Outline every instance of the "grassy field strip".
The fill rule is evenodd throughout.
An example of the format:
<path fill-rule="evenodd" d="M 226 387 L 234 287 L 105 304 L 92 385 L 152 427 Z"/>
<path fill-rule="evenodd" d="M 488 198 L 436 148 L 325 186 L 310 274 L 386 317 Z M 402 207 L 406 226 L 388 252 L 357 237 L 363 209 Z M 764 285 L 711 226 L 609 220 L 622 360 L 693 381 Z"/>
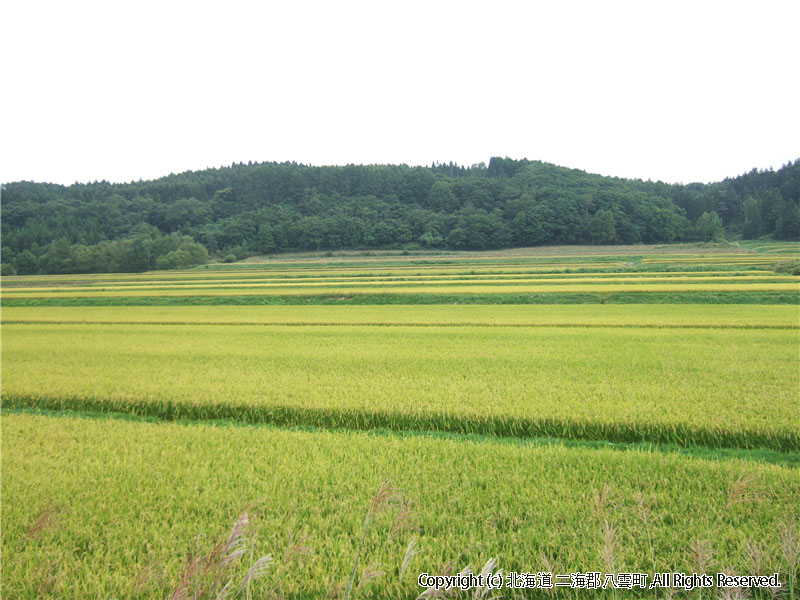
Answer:
<path fill-rule="evenodd" d="M 704 277 L 637 277 L 595 278 L 591 277 L 579 278 L 536 278 L 478 279 L 470 277 L 463 277 L 443 279 L 435 278 L 387 278 L 364 281 L 358 280 L 321 279 L 312 281 L 294 280 L 283 280 L 279 282 L 260 282 L 240 281 L 220 283 L 191 282 L 168 285 L 156 282 L 134 285 L 60 286 L 35 286 L 8 288 L 7 293 L 19 293 L 45 291 L 50 292 L 112 291 L 141 290 L 155 291 L 177 289 L 182 290 L 272 288 L 331 287 L 408 286 L 430 285 L 434 286 L 449 285 L 546 285 L 593 284 L 598 283 L 608 285 L 662 283 L 690 284 L 701 283 L 793 283 L 800 284 L 800 277 L 773 275 L 771 276 L 726 276 Z"/>
<path fill-rule="evenodd" d="M 508 291 L 492 294 L 475 293 L 431 294 L 423 291 L 415 293 L 334 294 L 252 295 L 238 295 L 140 296 L 58 297 L 39 298 L 23 297 L 2 299 L 2 307 L 72 307 L 171 306 L 384 306 L 411 305 L 420 306 L 435 305 L 484 305 L 489 306 L 512 305 L 628 305 L 771 305 L 800 305 L 800 291 L 780 292 L 666 292 L 572 293 L 512 293 Z"/>
<path fill-rule="evenodd" d="M 226 277 L 236 277 L 247 274 L 284 274 L 297 275 L 336 272 L 345 272 L 352 274 L 384 272 L 403 273 L 411 271 L 437 272 L 470 271 L 483 272 L 528 270 L 534 272 L 550 269 L 556 269 L 631 268 L 627 261 L 604 262 L 598 261 L 538 263 L 523 260 L 479 264 L 461 261 L 455 262 L 442 261 L 430 263 L 420 262 L 409 264 L 369 264 L 361 265 L 353 261 L 344 261 L 339 263 L 319 262 L 307 267 L 293 263 L 252 263 L 210 264 L 186 270 L 170 271 L 150 271 L 146 275 L 158 278 L 168 278 L 184 275 Z M 78 280 L 96 277 L 113 277 L 119 279 L 136 279 L 142 275 L 140 273 L 119 274 L 77 274 L 18 276 L 5 276 L 4 280 L 15 281 L 33 278 L 52 281 L 71 280 Z M 703 265 L 688 265 L 694 267 Z"/>
<path fill-rule="evenodd" d="M 396 326 L 415 327 L 550 327 L 575 328 L 591 327 L 606 328 L 654 328 L 658 329 L 671 328 L 706 329 L 800 329 L 797 325 L 758 325 L 736 324 L 720 325 L 697 323 L 689 323 L 680 325 L 649 323 L 641 324 L 606 323 L 567 322 L 551 323 L 518 323 L 502 322 L 486 323 L 467 321 L 455 323 L 440 322 L 436 323 L 413 321 L 402 322 L 380 321 L 353 323 L 329 321 L 274 321 L 267 323 L 255 321 L 142 321 L 66 320 L 26 319 L 28 320 L 5 320 L 6 324 L 67 325 L 77 323 L 89 325 L 209 325 L 232 326 L 256 326 L 263 325 L 287 327 L 298 326 L 311 326 L 320 327 L 331 326 L 384 327 Z"/>
<path fill-rule="evenodd" d="M 441 261 L 429 262 L 421 261 L 409 264 L 388 263 L 384 264 L 360 264 L 356 261 L 328 262 L 318 261 L 312 266 L 276 262 L 250 263 L 243 262 L 226 264 L 214 263 L 185 270 L 155 271 L 146 272 L 147 276 L 166 278 L 185 276 L 214 276 L 221 277 L 278 273 L 297 275 L 334 272 L 345 272 L 353 274 L 368 273 L 422 271 L 445 272 L 472 270 L 480 272 L 497 270 L 502 271 L 532 270 L 537 271 L 543 268 L 567 268 L 616 267 L 617 263 L 599 262 L 592 260 L 577 262 L 556 262 L 540 263 L 528 261 L 500 261 L 482 264 L 459 261 L 455 262 Z M 142 275 L 134 273 L 93 274 L 60 274 L 25 276 L 7 276 L 9 281 L 33 277 L 52 280 L 65 280 L 98 277 L 110 277 L 136 279 Z M 619 265 L 624 266 L 625 261 L 620 261 Z"/>
<path fill-rule="evenodd" d="M 538 284 L 522 283 L 513 285 L 479 284 L 474 283 L 430 285 L 423 282 L 415 286 L 406 283 L 358 286 L 354 284 L 327 287 L 319 284 L 308 286 L 281 286 L 254 288 L 240 287 L 189 289 L 159 289 L 157 295 L 162 297 L 232 295 L 284 295 L 367 294 L 394 293 L 465 294 L 476 293 L 480 294 L 523 293 L 533 292 L 538 293 L 609 293 L 632 292 L 695 292 L 800 291 L 800 283 L 727 283 L 715 284 L 710 282 L 696 283 L 644 283 L 610 284 L 605 283 L 587 284 L 570 283 L 552 284 Z M 81 298 L 102 297 L 132 297 L 153 295 L 154 290 L 106 290 L 77 291 L 66 289 L 21 291 L 4 289 L 0 295 L 3 298 L 44 298 L 67 297 Z"/>
<path fill-rule="evenodd" d="M 661 329 L 670 328 L 707 329 L 800 329 L 797 325 L 758 325 L 736 324 L 720 325 L 697 323 L 689 323 L 680 325 L 666 324 L 657 324 L 589 323 L 577 321 L 573 322 L 545 323 L 520 323 L 502 322 L 486 323 L 467 321 L 455 323 L 440 322 L 436 323 L 413 321 L 402 322 L 380 321 L 357 323 L 326 321 L 274 321 L 267 323 L 251 321 L 158 321 L 80 320 L 28 319 L 24 320 L 5 320 L 6 324 L 66 325 L 78 323 L 88 325 L 184 325 L 188 326 L 201 325 L 228 326 L 269 326 L 292 327 L 302 326 L 325 327 L 330 326 L 367 327 L 492 327 L 533 327 L 578 328 L 594 327 L 601 328 L 650 328 Z"/>
<path fill-rule="evenodd" d="M 728 256 L 689 257 L 643 257 L 640 262 L 645 263 L 699 263 L 711 265 L 720 264 L 767 264 L 774 262 L 774 258 L 770 256 L 760 255 L 742 256 L 744 257 Z"/>
<path fill-rule="evenodd" d="M 756 260 L 771 260 L 771 258 L 757 253 L 730 254 L 724 255 L 714 252 L 694 255 L 657 255 L 643 256 L 643 260 L 654 261 L 660 260 L 671 261 L 698 261 L 721 262 L 732 262 Z"/>
<path fill-rule="evenodd" d="M 101 283 L 135 284 L 140 282 L 169 283 L 195 282 L 224 282 L 237 279 L 248 281 L 293 279 L 310 280 L 331 277 L 365 279 L 389 277 L 445 277 L 470 276 L 489 277 L 493 275 L 508 277 L 529 275 L 559 277 L 681 276 L 746 275 L 773 275 L 772 271 L 762 269 L 758 270 L 720 269 L 713 268 L 700 270 L 637 271 L 635 267 L 626 267 L 619 271 L 577 271 L 544 273 L 537 269 L 510 268 L 506 269 L 476 269 L 462 268 L 445 270 L 441 269 L 422 270 L 418 269 L 400 270 L 384 270 L 360 271 L 332 269 L 316 273 L 267 271 L 257 272 L 246 271 L 221 273 L 212 272 L 206 274 L 199 270 L 184 272 L 171 272 L 172 276 L 167 278 L 158 272 L 144 272 L 134 279 L 122 273 L 119 277 L 112 274 L 90 274 L 70 279 L 62 279 L 57 276 L 26 276 L 2 277 L 5 285 L 30 283 L 42 285 L 79 285 Z"/>
<path fill-rule="evenodd" d="M 277 425 L 270 423 L 248 423 L 227 419 L 179 419 L 169 420 L 137 414 L 102 411 L 67 411 L 33 408 L 2 406 L 0 410 L 0 416 L 31 416 L 57 418 L 65 416 L 72 418 L 157 424 L 168 424 L 175 423 L 188 426 L 196 425 L 294 432 L 321 433 L 360 433 L 377 437 L 439 439 L 474 442 L 487 442 L 500 445 L 514 445 L 536 447 L 555 447 L 603 450 L 612 450 L 616 452 L 643 452 L 663 454 L 678 454 L 685 457 L 714 461 L 743 461 L 761 464 L 773 464 L 792 469 L 800 469 L 800 452 L 774 450 L 762 448 L 714 448 L 703 446 L 682 446 L 674 444 L 646 442 L 610 442 L 606 440 L 594 440 L 547 437 L 516 437 L 435 431 L 379 429 L 359 430 L 339 427 L 325 428 L 307 425 Z"/>
<path fill-rule="evenodd" d="M 598 251 L 598 246 L 572 246 L 573 253 L 515 253 L 504 251 L 488 252 L 474 251 L 411 254 L 407 255 L 396 254 L 391 256 L 359 256 L 352 254 L 339 253 L 329 256 L 321 253 L 317 256 L 304 258 L 290 254 L 284 256 L 279 254 L 263 257 L 252 257 L 239 264 L 250 266 L 277 265 L 296 265 L 300 267 L 312 267 L 323 262 L 339 263 L 345 261 L 366 265 L 399 264 L 453 264 L 467 262 L 481 264 L 504 263 L 572 263 L 589 260 L 610 263 L 622 261 L 631 256 L 666 259 L 683 257 L 694 258 L 744 258 L 764 256 L 754 250 L 745 248 L 715 248 L 685 252 L 679 251 L 672 244 L 662 252 L 653 252 L 642 246 L 615 246 L 611 252 Z M 230 264 L 219 266 L 225 269 Z M 546 247 L 539 247 L 535 250 L 541 250 Z"/>
<path fill-rule="evenodd" d="M 479 568 L 492 556 L 505 571 L 672 571 L 691 572 L 699 570 L 690 547 L 702 539 L 712 555 L 707 571 L 755 572 L 749 547 L 757 543 L 762 550 L 760 572 L 790 576 L 779 546 L 800 504 L 800 482 L 794 469 L 745 461 L 709 461 L 672 454 L 521 445 L 415 437 L 408 438 L 352 433 L 305 432 L 21 415 L 4 415 L 2 534 L 5 597 L 166 598 L 175 588 L 188 555 L 227 537 L 240 512 L 248 507 L 253 519 L 254 556 L 272 554 L 277 562 L 253 591 L 262 595 L 286 572 L 283 590 L 289 598 L 322 598 L 347 581 L 359 546 L 363 557 L 356 578 L 366 566 L 385 572 L 364 590 L 364 598 L 415 597 L 417 572 L 442 572 L 447 561 Z M 389 479 L 400 495 L 377 514 L 363 544 L 359 542 L 364 519 L 381 482 Z M 291 532 L 307 535 L 304 545 L 310 548 L 284 569 L 282 564 Z M 401 578 L 400 565 L 412 537 L 420 550 Z M 609 544 L 609 526 L 613 535 L 613 556 L 602 552 Z"/>
<path fill-rule="evenodd" d="M 615 280 L 653 280 L 657 281 L 682 280 L 727 280 L 756 281 L 765 279 L 779 281 L 784 280 L 797 280 L 796 276 L 779 275 L 769 271 L 756 271 L 738 272 L 726 271 L 664 272 L 580 273 L 539 274 L 531 273 L 513 273 L 509 274 L 493 273 L 484 274 L 464 271 L 460 273 L 433 275 L 418 273 L 410 273 L 403 275 L 381 274 L 342 276 L 332 273 L 322 277 L 300 276 L 260 277 L 245 275 L 238 278 L 230 277 L 222 279 L 216 278 L 150 279 L 144 275 L 137 281 L 116 281 L 109 279 L 93 281 L 58 282 L 58 286 L 79 289 L 101 286 L 122 289 L 142 287 L 197 285 L 202 286 L 237 283 L 246 284 L 293 282 L 299 283 L 365 281 L 431 281 L 461 279 L 468 280 L 496 279 L 501 281 L 510 280 L 574 281 Z M 3 281 L 5 287 L 23 290 L 55 287 L 55 282 L 47 282 L 31 279 L 11 283 Z"/>
<path fill-rule="evenodd" d="M 214 263 L 184 270 L 148 272 L 153 276 L 170 277 L 184 274 L 225 276 L 229 274 L 248 273 L 293 273 L 297 274 L 346 270 L 355 273 L 372 272 L 390 270 L 400 272 L 412 270 L 440 270 L 445 271 L 471 269 L 482 271 L 489 270 L 563 268 L 621 267 L 632 261 L 637 261 L 642 257 L 620 256 L 611 261 L 599 257 L 586 255 L 580 260 L 572 259 L 561 261 L 539 261 L 526 258 L 487 260 L 454 260 L 442 258 L 421 257 L 417 260 L 365 262 L 349 258 L 317 260 L 309 263 L 296 262 L 270 261 L 260 262 Z M 64 279 L 79 279 L 89 277 L 118 276 L 135 278 L 139 274 L 129 273 L 117 273 L 115 274 L 64 274 L 36 275 L 37 278 Z M 7 276 L 11 280 L 23 278 L 28 276 Z"/>
<path fill-rule="evenodd" d="M 49 285 L 93 282 L 158 281 L 171 280 L 244 279 L 269 277 L 302 278 L 326 277 L 331 275 L 356 277 L 385 276 L 408 276 L 466 274 L 546 274 L 552 272 L 558 274 L 571 271 L 608 273 L 609 266 L 596 263 L 590 263 L 585 265 L 560 265 L 536 267 L 528 265 L 506 266 L 501 265 L 484 267 L 472 265 L 436 266 L 422 266 L 366 268 L 358 269 L 350 265 L 341 268 L 333 267 L 301 270 L 291 269 L 257 269 L 241 266 L 224 269 L 218 269 L 216 264 L 213 268 L 199 268 L 188 271 L 150 272 L 139 274 L 105 274 L 8 276 L 2 278 L 4 283 L 16 284 L 30 282 L 35 282 Z M 635 272 L 633 267 L 621 264 L 610 266 L 614 271 Z M 733 265 L 728 271 L 760 274 L 765 269 L 744 271 Z M 689 265 L 694 273 L 704 265 Z M 674 268 L 667 272 L 676 272 Z"/>
<path fill-rule="evenodd" d="M 210 268 L 198 268 L 187 271 L 151 272 L 136 274 L 100 274 L 3 276 L 4 284 L 21 284 L 33 282 L 49 285 L 94 282 L 156 281 L 225 279 L 244 279 L 270 277 L 293 278 L 308 278 L 334 276 L 368 277 L 373 276 L 407 276 L 477 274 L 489 275 L 496 274 L 509 275 L 524 274 L 537 275 L 546 274 L 579 276 L 583 274 L 600 276 L 605 275 L 662 273 L 660 274 L 725 273 L 759 274 L 769 272 L 768 265 L 745 266 L 721 264 L 707 265 L 701 264 L 674 265 L 664 264 L 664 271 L 656 271 L 660 264 L 630 266 L 626 262 L 615 265 L 605 265 L 601 263 L 589 263 L 582 265 L 556 265 L 549 268 L 524 264 L 514 265 L 479 266 L 475 265 L 385 267 L 356 269 L 351 266 L 300 270 L 292 269 L 255 269 L 242 266 L 219 269 L 217 265 Z M 647 267 L 645 271 L 639 271 L 643 267 Z"/>
<path fill-rule="evenodd" d="M 75 323 L 93 322 L 122 323 L 309 324 L 313 323 L 362 325 L 373 324 L 482 325 L 553 325 L 700 327 L 763 327 L 800 328 L 800 310 L 795 306 L 737 305 L 588 305 L 487 305 L 466 305 L 324 306 L 274 306 L 264 307 L 242 306 L 216 306 L 90 307 L 7 307 L 2 310 L 2 323 L 48 322 Z"/>
<path fill-rule="evenodd" d="M 759 245 L 753 244 L 748 244 L 751 248 L 759 253 L 768 254 L 778 253 L 800 255 L 800 247 L 796 243 L 791 245 L 775 243 L 777 244 L 763 244 Z"/>
<path fill-rule="evenodd" d="M 389 268 L 401 271 L 411 269 L 459 269 L 466 263 L 473 269 L 481 270 L 494 268 L 511 269 L 523 267 L 531 269 L 552 268 L 594 268 L 600 266 L 624 267 L 626 262 L 663 263 L 686 261 L 692 266 L 699 264 L 726 266 L 744 261 L 766 265 L 775 259 L 758 252 L 759 245 L 745 241 L 746 248 L 717 248 L 700 251 L 696 248 L 637 246 L 553 248 L 557 252 L 549 253 L 547 248 L 528 249 L 522 252 L 450 253 L 439 255 L 380 256 L 366 257 L 348 254 L 331 257 L 324 256 L 308 257 L 293 255 L 278 255 L 265 260 L 231 264 L 216 264 L 178 273 L 195 274 L 204 273 L 219 276 L 236 275 L 246 272 L 269 272 L 293 271 L 298 273 L 344 269 L 357 272 Z M 768 249 L 800 257 L 797 244 L 770 244 Z M 53 280 L 82 279 L 103 275 L 66 275 L 36 276 Z M 153 277 L 173 278 L 176 272 L 150 274 Z M 12 282 L 24 279 L 17 277 L 6 277 L 6 281 Z M 139 274 L 130 274 L 130 279 L 136 279 Z"/>
<path fill-rule="evenodd" d="M 716 257 L 678 258 L 642 258 L 641 263 L 662 263 L 666 264 L 693 263 L 698 263 L 711 265 L 720 264 L 752 265 L 761 264 L 769 264 L 774 262 L 774 258 L 767 256 L 755 256 L 744 258 Z"/>
<path fill-rule="evenodd" d="M 771 247 L 765 246 L 757 248 L 757 251 L 762 254 L 773 255 L 773 256 L 780 255 L 785 255 L 797 258 L 800 254 L 797 249 L 790 249 L 783 247 Z"/>
<path fill-rule="evenodd" d="M 515 276 L 503 277 L 491 276 L 484 278 L 468 275 L 444 277 L 377 277 L 366 280 L 359 278 L 341 278 L 335 277 L 307 279 L 288 279 L 242 280 L 219 282 L 210 281 L 196 282 L 154 282 L 118 284 L 106 284 L 71 286 L 61 286 L 56 290 L 51 286 L 20 286 L 5 289 L 15 292 L 50 291 L 90 291 L 96 290 L 109 291 L 128 290 L 211 289 L 230 288 L 234 289 L 282 287 L 334 286 L 350 285 L 355 286 L 418 284 L 443 285 L 452 284 L 478 284 L 482 285 L 497 284 L 511 285 L 534 284 L 606 283 L 611 284 L 629 283 L 633 284 L 670 282 L 681 283 L 735 282 L 740 283 L 780 283 L 791 282 L 800 284 L 800 277 L 787 275 L 766 274 L 757 276 L 733 275 L 704 276 L 700 275 L 688 276 L 631 276 L 601 277 L 529 277 Z"/>
<path fill-rule="evenodd" d="M 800 445 L 800 414 L 785 407 L 796 405 L 800 378 L 797 366 L 797 331 L 766 329 L 679 329 L 440 327 L 276 327 L 134 325 L 63 325 L 7 324 L 3 326 L 3 403 L 12 407 L 128 412 L 166 418 L 224 419 L 333 427 L 432 430 L 517 436 L 546 436 L 628 442 L 647 441 L 716 447 L 767 448 L 796 451 Z"/>
<path fill-rule="evenodd" d="M 207 291 L 251 291 L 263 290 L 269 292 L 276 290 L 297 291 L 325 289 L 375 289 L 414 288 L 427 291 L 430 285 L 431 292 L 442 286 L 466 286 L 472 288 L 505 286 L 512 292 L 521 287 L 564 286 L 570 289 L 576 285 L 591 286 L 631 285 L 631 290 L 636 290 L 639 286 L 668 283 L 676 285 L 733 285 L 754 283 L 760 285 L 785 284 L 796 284 L 796 290 L 800 291 L 800 279 L 792 277 L 760 278 L 756 279 L 744 278 L 723 278 L 669 279 L 656 278 L 633 280 L 618 279 L 612 280 L 595 279 L 577 280 L 492 280 L 482 281 L 471 279 L 451 280 L 351 281 L 340 282 L 336 281 L 271 283 L 240 283 L 201 285 L 191 284 L 170 286 L 152 285 L 131 286 L 65 287 L 54 288 L 48 287 L 17 288 L 3 290 L 3 295 L 10 297 L 41 294 L 54 295 L 70 295 L 88 292 L 118 293 L 123 292 L 146 292 L 156 296 L 164 292 L 195 292 L 201 296 Z"/>
<path fill-rule="evenodd" d="M 562 271 L 567 270 L 598 270 L 619 269 L 631 271 L 641 267 L 639 258 L 630 257 L 631 260 L 613 264 L 592 262 L 543 265 L 525 263 L 482 265 L 472 263 L 447 265 L 433 264 L 361 266 L 349 263 L 301 269 L 268 264 L 249 266 L 245 263 L 236 263 L 231 265 L 213 264 L 182 271 L 152 271 L 141 273 L 50 275 L 4 276 L 2 280 L 11 282 L 31 280 L 38 280 L 50 282 L 62 282 L 101 279 L 126 280 L 137 280 L 143 277 L 151 279 L 214 278 L 221 278 L 259 276 L 317 276 L 331 273 L 357 276 L 361 275 L 422 273 L 435 274 L 462 273 L 538 273 L 548 270 Z M 707 264 L 699 263 L 683 265 L 693 271 L 704 268 L 708 271 L 735 269 L 745 271 L 761 272 L 766 268 L 763 264 L 752 267 L 742 267 L 736 264 Z M 665 265 L 672 273 L 682 265 Z M 647 268 L 652 269 L 658 263 Z"/>

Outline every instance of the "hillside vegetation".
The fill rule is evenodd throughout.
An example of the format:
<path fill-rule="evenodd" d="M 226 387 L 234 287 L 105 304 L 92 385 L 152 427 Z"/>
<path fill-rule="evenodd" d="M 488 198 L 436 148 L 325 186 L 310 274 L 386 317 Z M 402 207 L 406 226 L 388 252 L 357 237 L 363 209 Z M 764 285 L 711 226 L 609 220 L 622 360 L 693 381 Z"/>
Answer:
<path fill-rule="evenodd" d="M 535 161 L 492 158 L 489 165 L 412 167 L 406 165 L 315 167 L 292 163 L 241 164 L 125 184 L 100 183 L 64 185 L 22 182 L 7 184 L 2 197 L 2 258 L 4 274 L 127 272 L 188 267 L 214 259 L 230 261 L 287 250 L 329 250 L 385 248 L 471 250 L 559 244 L 628 244 L 760 238 L 800 239 L 800 159 L 775 171 L 755 171 L 719 183 L 683 185 L 606 177 Z"/>

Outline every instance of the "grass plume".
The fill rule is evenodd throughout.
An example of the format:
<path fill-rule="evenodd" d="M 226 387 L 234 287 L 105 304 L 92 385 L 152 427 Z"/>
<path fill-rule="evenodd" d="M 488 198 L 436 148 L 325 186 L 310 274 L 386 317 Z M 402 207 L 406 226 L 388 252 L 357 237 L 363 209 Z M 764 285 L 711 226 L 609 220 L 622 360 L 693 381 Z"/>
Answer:
<path fill-rule="evenodd" d="M 787 519 L 778 543 L 779 550 L 782 557 L 785 562 L 788 572 L 789 593 L 792 600 L 795 598 L 795 590 L 797 586 L 797 579 L 798 567 L 800 567 L 800 538 L 797 531 L 797 522 L 795 518 Z"/>
<path fill-rule="evenodd" d="M 400 570 L 399 577 L 401 580 L 409 567 L 414 557 L 422 551 L 417 547 L 416 538 L 412 538 L 407 547 L 405 551 L 403 560 L 401 564 L 401 568 Z"/>
<path fill-rule="evenodd" d="M 593 491 L 593 505 L 596 517 L 600 519 L 603 517 L 608 506 L 611 489 L 608 483 L 604 482 L 600 488 L 595 488 Z"/>
<path fill-rule="evenodd" d="M 367 535 L 373 520 L 377 515 L 392 505 L 402 504 L 403 500 L 402 496 L 398 488 L 394 486 L 390 480 L 385 480 L 380 483 L 374 496 L 369 510 L 365 518 L 359 542 L 354 559 L 350 576 L 346 588 L 345 599 L 350 600 L 353 596 L 353 592 L 356 574 L 361 555 L 364 547 Z M 358 588 L 356 588 L 356 595 L 358 592 Z"/>
<path fill-rule="evenodd" d="M 205 555 L 197 551 L 187 558 L 178 583 L 169 597 L 170 600 L 224 600 L 237 598 L 243 596 L 249 600 L 251 582 L 264 576 L 273 561 L 272 556 L 267 555 L 253 561 L 254 537 L 250 535 L 251 521 L 249 513 L 245 510 L 236 520 L 229 535 L 215 544 Z M 239 586 L 235 585 L 231 571 L 244 555 L 249 552 L 252 560 Z"/>

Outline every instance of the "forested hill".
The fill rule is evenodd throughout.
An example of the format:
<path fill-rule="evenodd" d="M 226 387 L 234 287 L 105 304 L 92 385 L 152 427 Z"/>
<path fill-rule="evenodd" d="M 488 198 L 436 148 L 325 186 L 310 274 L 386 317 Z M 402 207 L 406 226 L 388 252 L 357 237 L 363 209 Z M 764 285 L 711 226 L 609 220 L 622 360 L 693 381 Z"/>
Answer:
<path fill-rule="evenodd" d="M 771 236 L 780 239 L 800 239 L 800 159 L 775 171 L 755 171 L 714 184 L 674 185 L 600 176 L 536 161 L 492 158 L 488 165 L 374 166 L 314 167 L 293 163 L 241 164 L 125 184 L 95 183 L 66 186 L 23 182 L 7 184 L 2 192 L 2 258 L 4 274 L 133 271 L 190 266 L 217 257 L 225 261 L 290 249 L 399 248 L 481 249 L 549 244 L 652 243 Z"/>

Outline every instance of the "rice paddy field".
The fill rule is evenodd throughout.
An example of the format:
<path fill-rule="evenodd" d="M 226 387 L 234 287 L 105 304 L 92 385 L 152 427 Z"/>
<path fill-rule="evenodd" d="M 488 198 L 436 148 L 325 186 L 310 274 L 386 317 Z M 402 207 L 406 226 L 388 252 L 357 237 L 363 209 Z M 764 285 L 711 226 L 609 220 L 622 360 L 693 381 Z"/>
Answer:
<path fill-rule="evenodd" d="M 729 247 L 663 246 L 522 249 L 495 253 L 290 255 L 179 271 L 121 274 L 8 277 L 2 278 L 2 594 L 9 598 L 406 598 L 445 596 L 418 583 L 420 576 L 486 572 L 551 574 L 558 586 L 475 588 L 460 593 L 469 598 L 702 597 L 796 598 L 800 565 L 800 278 L 782 266 L 800 258 L 798 243 L 751 242 Z M 656 573 L 777 575 L 782 587 L 759 587 L 751 582 L 728 588 L 649 587 Z M 585 573 L 613 575 L 605 588 L 587 589 Z M 647 574 L 649 585 L 629 589 L 625 573 Z"/>

